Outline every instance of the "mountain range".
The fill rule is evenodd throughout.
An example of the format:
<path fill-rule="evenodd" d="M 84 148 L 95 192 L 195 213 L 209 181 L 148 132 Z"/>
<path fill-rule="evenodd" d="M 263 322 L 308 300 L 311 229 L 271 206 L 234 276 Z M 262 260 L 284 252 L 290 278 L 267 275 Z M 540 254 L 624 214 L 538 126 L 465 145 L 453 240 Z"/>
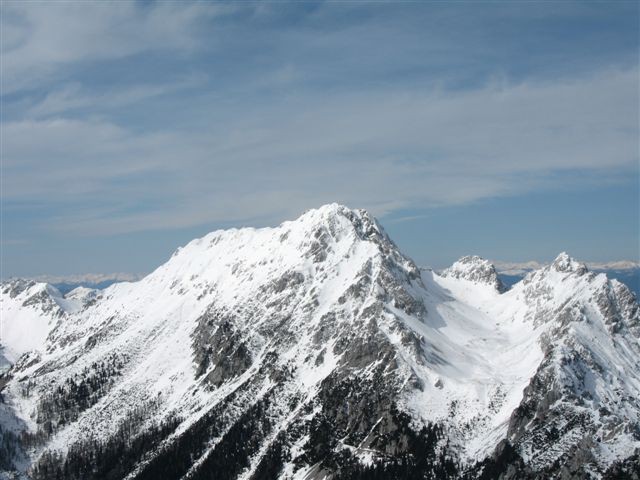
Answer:
<path fill-rule="evenodd" d="M 2 283 L 0 297 L 2 311 L 1 352 L 4 366 L 0 382 L 0 470 L 6 478 L 58 479 L 374 479 L 378 478 L 521 479 L 639 478 L 640 472 L 640 309 L 635 295 L 623 283 L 593 271 L 563 252 L 551 264 L 532 270 L 510 287 L 503 282 L 493 264 L 477 256 L 464 257 L 442 272 L 421 268 L 403 254 L 369 213 L 331 203 L 274 228 L 215 231 L 178 249 L 166 263 L 139 281 L 116 283 L 104 289 L 78 288 L 64 294 L 49 284 L 17 279 Z"/>
<path fill-rule="evenodd" d="M 589 270 L 596 273 L 605 273 L 609 278 L 613 278 L 624 284 L 635 294 L 637 299 L 640 295 L 640 264 L 632 261 L 616 261 L 612 262 L 587 262 L 585 263 Z M 506 262 L 494 261 L 493 263 L 502 281 L 509 286 L 513 285 L 523 279 L 528 273 L 543 268 L 546 264 L 539 262 L 532 261 L 528 262 Z"/>

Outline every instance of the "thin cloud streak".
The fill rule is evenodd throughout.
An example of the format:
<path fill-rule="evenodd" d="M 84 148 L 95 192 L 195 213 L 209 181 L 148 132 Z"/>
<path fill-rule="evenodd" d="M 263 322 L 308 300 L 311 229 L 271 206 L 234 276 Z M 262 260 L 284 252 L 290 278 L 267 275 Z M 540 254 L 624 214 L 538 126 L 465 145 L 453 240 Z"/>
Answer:
<path fill-rule="evenodd" d="M 98 109 L 104 111 L 120 108 L 150 99 L 180 92 L 202 86 L 206 83 L 206 75 L 192 75 L 170 83 L 133 85 L 118 89 L 99 93 L 87 91 L 79 84 L 66 84 L 60 88 L 48 93 L 44 99 L 35 102 L 26 112 L 27 117 L 36 118 L 49 117 L 62 114 L 67 115 L 77 110 Z"/>

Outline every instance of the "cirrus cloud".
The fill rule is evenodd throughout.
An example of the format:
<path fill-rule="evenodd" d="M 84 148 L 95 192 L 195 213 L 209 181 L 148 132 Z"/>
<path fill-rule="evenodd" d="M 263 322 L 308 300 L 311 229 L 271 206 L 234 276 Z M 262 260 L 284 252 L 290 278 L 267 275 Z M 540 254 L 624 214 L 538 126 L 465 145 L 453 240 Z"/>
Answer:
<path fill-rule="evenodd" d="M 241 110 L 221 110 L 211 115 L 211 128 L 139 132 L 103 118 L 68 119 L 54 118 L 24 120 L 5 123 L 5 201 L 27 199 L 56 204 L 92 205 L 90 210 L 61 208 L 48 226 L 88 234 L 120 233 L 149 229 L 177 228 L 215 222 L 242 222 L 252 218 L 275 219 L 294 214 L 304 208 L 335 200 L 354 205 L 365 205 L 381 216 L 401 208 L 464 204 L 491 197 L 519 194 L 534 189 L 614 181 L 637 168 L 637 69 L 622 71 L 607 71 L 585 79 L 543 84 L 492 85 L 462 92 L 404 90 L 400 95 L 376 90 L 330 97 L 307 95 L 284 104 L 276 100 L 253 108 L 250 117 Z"/>

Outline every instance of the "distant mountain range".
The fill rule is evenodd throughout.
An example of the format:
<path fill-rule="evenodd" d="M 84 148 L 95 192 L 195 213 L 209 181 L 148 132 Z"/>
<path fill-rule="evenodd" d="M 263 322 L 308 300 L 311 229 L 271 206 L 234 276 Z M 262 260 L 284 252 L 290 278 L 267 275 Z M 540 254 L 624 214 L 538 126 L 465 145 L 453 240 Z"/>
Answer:
<path fill-rule="evenodd" d="M 640 298 L 640 264 L 632 261 L 616 261 L 612 262 L 590 262 L 585 263 L 591 272 L 604 273 L 610 278 L 614 278 L 620 281 L 626 285 L 635 293 L 637 298 Z M 495 261 L 493 263 L 497 270 L 500 277 L 506 285 L 511 286 L 521 280 L 527 274 L 533 271 L 545 267 L 543 263 L 533 261 L 518 263 L 514 263 Z"/>
<path fill-rule="evenodd" d="M 122 282 L 131 282 L 139 280 L 145 276 L 144 274 L 126 273 L 91 273 L 87 274 L 63 275 L 41 275 L 33 277 L 29 277 L 29 279 L 40 283 L 46 283 L 55 286 L 63 295 L 78 287 L 83 287 L 97 289 L 103 289 L 115 283 Z"/>
<path fill-rule="evenodd" d="M 54 286 L 64 294 L 78 287 L 84 287 L 98 289 L 103 289 L 115 283 L 125 281 L 137 281 L 144 277 L 144 274 L 124 273 L 114 273 L 112 274 L 82 274 L 61 276 L 43 275 L 29 278 L 34 281 L 48 283 Z M 592 271 L 606 274 L 610 278 L 614 278 L 627 285 L 640 299 L 640 262 L 624 261 L 600 262 L 586 262 L 587 267 Z M 526 274 L 544 267 L 545 263 L 535 261 L 521 262 L 504 262 L 496 260 L 491 262 L 495 267 L 501 280 L 509 287 L 521 280 Z"/>
<path fill-rule="evenodd" d="M 399 250 L 378 222 L 366 212 L 331 203 L 274 228 L 217 230 L 178 249 L 166 263 L 136 282 L 118 282 L 104 289 L 77 288 L 65 294 L 50 284 L 16 279 L 1 284 L 0 296 L 3 319 L 0 353 L 6 362 L 0 384 L 0 476 L 24 479 L 302 479 L 620 479 L 640 476 L 640 305 L 627 286 L 562 253 L 548 265 L 538 267 L 509 289 L 493 264 L 477 256 L 463 257 L 441 273 L 419 267 Z"/>

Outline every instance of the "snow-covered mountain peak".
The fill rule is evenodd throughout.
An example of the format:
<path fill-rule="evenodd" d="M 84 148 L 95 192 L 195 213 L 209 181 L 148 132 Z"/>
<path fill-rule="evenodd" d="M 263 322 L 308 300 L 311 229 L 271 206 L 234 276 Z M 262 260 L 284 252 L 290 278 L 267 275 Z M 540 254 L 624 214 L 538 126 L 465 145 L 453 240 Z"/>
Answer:
<path fill-rule="evenodd" d="M 96 289 L 79 286 L 67 293 L 64 297 L 67 301 L 72 301 L 76 304 L 76 308 L 80 307 L 84 307 L 96 301 L 100 291 Z"/>
<path fill-rule="evenodd" d="M 276 227 L 231 229 L 215 231 L 178 249 L 169 261 L 144 279 L 143 283 L 162 283 L 182 291 L 193 290 L 192 286 L 212 292 L 221 284 L 243 286 L 234 295 L 240 295 L 244 292 L 281 278 L 301 275 L 310 281 L 322 282 L 326 279 L 349 269 L 359 272 L 368 268 L 367 264 L 383 265 L 397 273 L 403 271 L 404 275 L 415 279 L 419 277 L 419 270 L 412 260 L 402 254 L 375 219 L 366 210 L 352 210 L 339 204 L 330 204 L 317 209 L 307 211 L 296 220 L 287 221 Z"/>
<path fill-rule="evenodd" d="M 0 287 L 2 293 L 17 302 L 21 302 L 21 306 L 34 308 L 48 314 L 60 315 L 65 311 L 72 306 L 65 302 L 64 298 L 58 289 L 48 283 L 38 282 L 31 280 L 16 278 L 2 283 Z"/>
<path fill-rule="evenodd" d="M 561 252 L 554 260 L 551 265 L 556 271 L 561 272 L 573 272 L 579 275 L 582 275 L 588 272 L 588 270 L 585 264 L 576 260 L 568 255 L 566 252 Z"/>
<path fill-rule="evenodd" d="M 479 284 L 489 285 L 500 292 L 506 291 L 506 287 L 499 278 L 495 266 L 487 260 L 479 256 L 474 255 L 470 256 L 463 256 L 450 267 L 441 272 L 441 276 L 458 279 L 462 279 Z"/>
<path fill-rule="evenodd" d="M 347 216 L 351 215 L 358 211 L 357 209 L 352 209 L 342 204 L 337 203 L 329 203 L 316 208 L 309 209 L 303 212 L 294 222 L 305 219 L 316 218 L 323 218 L 321 217 L 330 218 L 335 217 L 340 215 Z"/>
<path fill-rule="evenodd" d="M 30 351 L 43 351 L 46 338 L 57 323 L 73 305 L 66 301 L 56 288 L 46 283 L 38 283 L 31 280 L 13 279 L 0 284 L 1 297 L 0 302 L 0 361 L 3 357 L 11 362 L 15 361 L 23 354 Z"/>
<path fill-rule="evenodd" d="M 343 205 L 335 203 L 331 203 L 322 206 L 316 209 L 312 209 L 305 212 L 297 219 L 293 221 L 283 223 L 281 227 L 286 225 L 293 229 L 300 229 L 308 231 L 312 231 L 321 226 L 329 228 L 333 235 L 338 237 L 351 231 L 355 231 L 361 239 L 375 241 L 384 241 L 392 244 L 391 241 L 375 218 L 367 211 L 363 209 L 351 209 Z"/>

